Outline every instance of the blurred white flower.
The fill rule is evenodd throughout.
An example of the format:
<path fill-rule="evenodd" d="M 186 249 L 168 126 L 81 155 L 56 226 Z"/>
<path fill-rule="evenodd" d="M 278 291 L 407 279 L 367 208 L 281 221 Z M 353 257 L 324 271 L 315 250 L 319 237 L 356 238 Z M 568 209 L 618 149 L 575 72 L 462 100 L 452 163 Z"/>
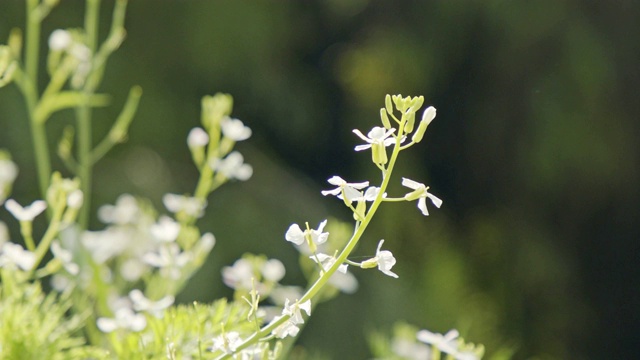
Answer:
<path fill-rule="evenodd" d="M 436 347 L 441 351 L 454 356 L 458 353 L 458 347 L 456 339 L 458 338 L 459 334 L 457 330 L 454 329 L 449 331 L 444 335 L 437 333 L 433 333 L 427 330 L 420 330 L 416 335 L 417 339 L 420 341 L 430 345 Z"/>
<path fill-rule="evenodd" d="M 280 260 L 276 259 L 271 259 L 266 261 L 262 267 L 262 271 L 263 278 L 269 281 L 273 282 L 277 282 L 283 278 L 286 272 L 285 268 L 283 264 Z"/>
<path fill-rule="evenodd" d="M 168 210 L 174 214 L 179 212 L 184 211 L 187 215 L 192 216 L 199 218 L 203 216 L 205 208 L 207 204 L 206 200 L 194 197 L 190 197 L 182 195 L 168 193 L 163 196 L 163 203 Z"/>
<path fill-rule="evenodd" d="M 6 242 L 0 246 L 0 268 L 4 268 L 16 266 L 23 270 L 27 271 L 32 269 L 35 263 L 36 258 L 34 253 L 30 251 L 26 250 L 21 246 L 10 242 Z"/>
<path fill-rule="evenodd" d="M 227 354 L 235 352 L 238 346 L 242 343 L 242 339 L 240 337 L 238 332 L 234 331 L 230 331 L 222 334 L 213 339 L 213 344 L 212 351 L 218 350 L 222 351 Z"/>
<path fill-rule="evenodd" d="M 173 279 L 179 279 L 182 274 L 182 268 L 192 260 L 192 254 L 186 251 L 181 252 L 180 247 L 175 243 L 171 243 L 160 247 L 157 251 L 147 253 L 143 255 L 142 260 L 150 265 L 160 269 L 160 273 Z"/>
<path fill-rule="evenodd" d="M 157 301 L 152 301 L 145 297 L 143 293 L 139 289 L 134 289 L 129 293 L 129 297 L 133 303 L 134 310 L 147 312 L 155 316 L 161 318 L 163 311 L 169 307 L 174 303 L 175 299 L 172 295 L 168 295 Z"/>
<path fill-rule="evenodd" d="M 235 141 L 240 141 L 248 139 L 251 136 L 252 132 L 250 128 L 244 125 L 242 121 L 238 119 L 228 117 L 224 117 L 221 122 L 221 129 L 224 136 Z"/>
<path fill-rule="evenodd" d="M 199 127 L 195 127 L 188 133 L 187 143 L 190 148 L 201 147 L 207 145 L 209 141 L 209 137 L 207 133 L 203 129 Z"/>
<path fill-rule="evenodd" d="M 249 164 L 245 164 L 243 156 L 238 151 L 233 151 L 227 155 L 225 159 L 214 159 L 210 163 L 211 168 L 229 179 L 237 179 L 243 181 L 249 180 L 253 173 L 253 168 Z"/>
<path fill-rule="evenodd" d="M 227 266 L 223 267 L 222 272 L 223 282 L 231 288 L 248 290 L 252 289 L 252 279 L 255 278 L 252 262 L 242 258 L 237 260 L 236 260 L 232 266 Z"/>
<path fill-rule="evenodd" d="M 151 234 L 154 238 L 160 242 L 168 243 L 173 242 L 176 240 L 180 231 L 180 224 L 171 218 L 167 216 L 161 216 L 159 220 L 155 223 L 150 226 L 149 230 Z"/>
<path fill-rule="evenodd" d="M 140 215 L 140 210 L 136 200 L 131 194 L 122 194 L 117 198 L 115 205 L 103 205 L 98 210 L 98 217 L 104 224 L 135 224 Z"/>
<path fill-rule="evenodd" d="M 72 275 L 77 275 L 79 272 L 79 265 L 73 262 L 73 257 L 71 252 L 65 249 L 63 249 L 58 241 L 53 241 L 51 245 L 51 250 L 55 258 L 59 259 L 65 269 Z"/>
<path fill-rule="evenodd" d="M 8 199 L 5 204 L 6 209 L 19 221 L 31 221 L 45 210 L 47 206 L 46 202 L 42 200 L 38 200 L 34 201 L 30 206 L 23 207 L 14 200 L 12 199 Z"/>
<path fill-rule="evenodd" d="M 48 42 L 49 48 L 54 51 L 59 51 L 67 49 L 71 45 L 73 41 L 71 34 L 67 31 L 62 29 L 58 29 L 53 31 L 49 37 Z"/>
<path fill-rule="evenodd" d="M 115 315 L 114 318 L 109 318 L 101 317 L 97 319 L 97 326 L 103 333 L 109 333 L 119 329 L 124 329 L 136 332 L 143 330 L 147 326 L 146 318 L 141 314 L 136 314 L 134 311 L 127 307 L 122 307 L 115 311 Z"/>

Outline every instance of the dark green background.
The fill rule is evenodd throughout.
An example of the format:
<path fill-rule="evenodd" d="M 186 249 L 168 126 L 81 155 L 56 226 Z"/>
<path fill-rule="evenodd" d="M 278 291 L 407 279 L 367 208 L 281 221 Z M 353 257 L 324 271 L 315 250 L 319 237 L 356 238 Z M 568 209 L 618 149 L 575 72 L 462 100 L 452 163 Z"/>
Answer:
<path fill-rule="evenodd" d="M 486 1 L 168 1 L 137 0 L 130 3 L 127 18 L 128 39 L 110 61 L 102 90 L 113 95 L 113 106 L 95 112 L 95 136 L 99 140 L 117 114 L 131 85 L 140 84 L 145 92 L 127 143 L 118 147 L 101 162 L 95 174 L 94 204 L 113 202 L 119 193 L 130 192 L 151 198 L 157 205 L 164 192 L 192 192 L 197 178 L 185 142 L 188 131 L 199 123 L 199 98 L 221 90 L 235 97 L 234 114 L 254 130 L 254 137 L 238 146 L 256 171 L 250 182 L 229 184 L 213 195 L 201 229 L 214 232 L 219 240 L 209 261 L 180 299 L 206 301 L 231 294 L 220 282 L 219 270 L 248 250 L 284 260 L 289 271 L 284 282 L 302 284 L 294 248 L 284 241 L 284 232 L 292 222 L 315 224 L 331 215 L 349 222 L 350 215 L 337 200 L 319 195 L 333 174 L 355 181 L 378 178 L 369 156 L 351 151 L 361 141 L 350 132 L 355 128 L 365 131 L 376 125 L 385 94 L 422 95 L 439 110 L 422 143 L 403 154 L 395 175 L 426 182 L 445 204 L 425 219 L 412 204 L 393 203 L 383 207 L 356 255 L 373 254 L 380 238 L 397 258 L 398 281 L 373 271 L 354 271 L 360 280 L 360 292 L 322 305 L 308 323 L 300 343 L 333 359 L 367 358 L 365 332 L 388 327 L 399 318 L 441 333 L 457 326 L 468 340 L 486 343 L 489 355 L 504 346 L 518 348 L 517 359 L 628 359 L 638 356 L 638 199 L 639 112 L 640 4 L 635 1 L 580 1 L 576 0 Z M 14 85 L 0 90 L 0 148 L 9 148 L 22 170 L 13 196 L 24 204 L 35 198 L 36 182 L 24 105 Z M 82 26 L 83 2 L 69 0 L 55 9 L 43 26 L 45 37 L 56 28 Z M 23 27 L 23 3 L 16 0 L 0 1 L 0 38 L 5 39 L 11 27 Z M 72 111 L 58 113 L 48 125 L 51 142 L 60 137 L 62 125 L 72 122 Z M 112 2 L 104 0 L 101 37 L 107 34 Z"/>

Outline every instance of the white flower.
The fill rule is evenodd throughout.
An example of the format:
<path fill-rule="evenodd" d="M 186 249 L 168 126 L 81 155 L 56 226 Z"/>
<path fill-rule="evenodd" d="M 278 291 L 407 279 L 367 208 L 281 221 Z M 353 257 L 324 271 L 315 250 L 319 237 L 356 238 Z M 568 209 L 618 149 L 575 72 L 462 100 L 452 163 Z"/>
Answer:
<path fill-rule="evenodd" d="M 168 295 L 157 301 L 152 301 L 145 297 L 143 293 L 139 289 L 134 289 L 129 293 L 129 297 L 133 303 L 134 310 L 139 311 L 143 311 L 148 312 L 152 314 L 157 317 L 161 317 L 163 311 L 174 303 L 175 297 Z"/>
<path fill-rule="evenodd" d="M 35 263 L 36 258 L 34 253 L 30 251 L 23 249 L 20 245 L 9 242 L 5 242 L 0 248 L 0 268 L 8 267 L 7 265 L 13 266 L 17 266 L 23 270 L 27 271 L 32 269 Z"/>
<path fill-rule="evenodd" d="M 54 51 L 58 51 L 66 49 L 72 44 L 72 38 L 69 32 L 61 29 L 56 29 L 58 30 L 53 31 L 50 36 L 48 40 L 48 44 L 50 49 Z"/>
<path fill-rule="evenodd" d="M 421 183 L 405 178 L 403 178 L 402 183 L 403 186 L 413 189 L 414 191 L 405 195 L 404 198 L 409 201 L 418 199 L 418 207 L 425 216 L 429 215 L 426 205 L 426 200 L 427 196 L 437 208 L 440 208 L 442 204 L 442 200 L 432 194 L 428 192 L 428 187 Z"/>
<path fill-rule="evenodd" d="M 150 265 L 161 269 L 161 273 L 174 279 L 179 279 L 182 274 L 180 270 L 192 260 L 191 252 L 181 252 L 179 246 L 175 243 L 170 243 L 169 245 L 163 246 L 156 252 L 150 252 L 143 255 L 142 260 Z"/>
<path fill-rule="evenodd" d="M 135 197 L 129 194 L 122 194 L 117 198 L 115 205 L 103 205 L 98 210 L 98 217 L 104 224 L 132 224 L 136 222 L 140 215 L 140 210 Z"/>
<path fill-rule="evenodd" d="M 74 209 L 78 209 L 82 206 L 83 202 L 83 193 L 80 189 L 76 189 L 71 192 L 67 195 L 67 206 L 70 208 Z"/>
<path fill-rule="evenodd" d="M 180 231 L 180 224 L 175 221 L 171 218 L 167 216 L 161 216 L 157 223 L 152 224 L 149 230 L 152 236 L 159 241 L 168 243 L 173 242 L 176 240 Z"/>
<path fill-rule="evenodd" d="M 262 267 L 262 274 L 265 279 L 272 282 L 277 282 L 283 278 L 286 272 L 285 268 L 281 261 L 277 259 L 271 259 L 266 261 Z"/>
<path fill-rule="evenodd" d="M 376 260 L 378 268 L 381 272 L 391 277 L 398 278 L 398 275 L 391 271 L 391 268 L 396 264 L 396 260 L 391 252 L 387 250 L 381 250 L 382 245 L 385 240 L 380 240 L 377 248 L 375 260 Z"/>
<path fill-rule="evenodd" d="M 234 289 L 245 289 L 247 290 L 252 289 L 252 280 L 255 276 L 253 270 L 253 266 L 250 261 L 241 258 L 241 259 L 236 260 L 232 266 L 225 266 L 222 271 L 223 282 L 228 286 Z"/>
<path fill-rule="evenodd" d="M 187 143 L 190 148 L 201 147 L 207 145 L 209 141 L 209 137 L 207 133 L 201 128 L 195 127 L 188 133 Z"/>
<path fill-rule="evenodd" d="M 249 164 L 245 164 L 243 156 L 238 151 L 233 151 L 224 159 L 214 159 L 210 164 L 211 168 L 229 179 L 237 179 L 243 181 L 248 180 L 252 176 L 253 170 Z"/>
<path fill-rule="evenodd" d="M 18 174 L 18 168 L 16 164 L 10 160 L 6 159 L 0 159 L 0 186 L 1 186 L 7 183 L 12 183 L 16 178 Z"/>
<path fill-rule="evenodd" d="M 228 117 L 224 117 L 221 122 L 221 129 L 224 136 L 235 141 L 240 141 L 248 139 L 251 136 L 252 132 L 250 128 L 244 125 L 242 121 L 238 119 Z"/>
<path fill-rule="evenodd" d="M 459 335 L 458 330 L 451 330 L 444 335 L 437 333 L 433 333 L 427 330 L 420 330 L 416 336 L 418 340 L 430 345 L 437 347 L 441 351 L 455 356 L 458 352 L 456 339 Z"/>
<path fill-rule="evenodd" d="M 74 263 L 72 257 L 72 253 L 65 249 L 63 249 L 58 241 L 54 241 L 51 245 L 51 250 L 55 258 L 59 259 L 66 270 L 72 275 L 77 275 L 79 272 L 79 268 L 78 264 Z"/>
<path fill-rule="evenodd" d="M 289 299 L 286 299 L 285 302 L 282 314 L 290 316 L 290 321 L 295 325 L 304 323 L 304 320 L 302 316 L 301 310 L 304 310 L 309 317 L 311 313 L 311 303 L 309 299 L 302 303 L 296 302 L 292 303 L 294 304 L 289 305 Z"/>
<path fill-rule="evenodd" d="M 344 196 L 349 203 L 362 197 L 362 193 L 358 190 L 365 188 L 369 185 L 369 181 L 358 183 L 348 183 L 343 179 L 337 176 L 334 176 L 327 180 L 331 185 L 337 186 L 337 188 L 330 190 L 326 190 L 321 192 L 324 196 L 328 195 L 332 195 L 336 196 L 342 200 Z"/>
<path fill-rule="evenodd" d="M 19 221 L 31 221 L 45 210 L 47 206 L 45 201 L 41 200 L 34 201 L 31 205 L 24 207 L 20 206 L 14 199 L 8 199 L 5 204 L 6 209 Z"/>
<path fill-rule="evenodd" d="M 287 321 L 275 328 L 272 332 L 276 337 L 282 339 L 288 336 L 294 337 L 298 334 L 299 330 L 298 326 L 290 320 L 287 320 Z M 277 318 L 273 320 L 277 320 L 279 318 Z"/>
<path fill-rule="evenodd" d="M 375 127 L 371 130 L 370 130 L 366 137 L 358 130 L 354 128 L 353 133 L 354 133 L 363 140 L 367 142 L 367 144 L 359 145 L 355 147 L 355 151 L 360 151 L 365 150 L 371 148 L 373 144 L 380 145 L 386 147 L 391 145 L 395 142 L 395 138 L 388 138 L 395 130 L 394 128 L 387 130 L 382 127 Z"/>
<path fill-rule="evenodd" d="M 293 243 L 297 245 L 302 245 L 306 239 L 316 244 L 320 244 L 324 243 L 328 239 L 329 233 L 327 232 L 322 232 L 325 226 L 326 226 L 327 220 L 323 220 L 319 225 L 317 229 L 307 229 L 302 231 L 298 224 L 292 224 L 287 231 L 285 235 L 286 240 Z"/>
<path fill-rule="evenodd" d="M 199 198 L 186 196 L 175 194 L 168 193 L 163 196 L 162 202 L 169 211 L 173 213 L 177 213 L 183 211 L 188 215 L 193 216 L 198 218 L 202 217 L 204 213 L 204 209 L 207 205 L 206 201 Z"/>
<path fill-rule="evenodd" d="M 102 317 L 97 319 L 97 326 L 103 333 L 109 333 L 119 329 L 124 329 L 136 332 L 143 330 L 147 324 L 146 319 L 143 315 L 134 313 L 132 310 L 127 307 L 123 307 L 116 310 L 114 318 L 108 318 Z"/>
<path fill-rule="evenodd" d="M 400 338 L 394 338 L 391 345 L 392 350 L 394 354 L 399 356 L 403 359 L 420 360 L 430 359 L 431 353 L 431 349 L 425 344 Z"/>
<path fill-rule="evenodd" d="M 238 332 L 231 331 L 226 333 L 221 334 L 213 339 L 213 345 L 212 350 L 219 350 L 224 352 L 228 354 L 233 353 L 242 342 Z"/>
<path fill-rule="evenodd" d="M 331 256 L 321 253 L 309 256 L 313 261 L 320 264 L 322 268 L 323 272 L 333 266 L 337 259 L 333 256 Z M 341 273 L 346 274 L 348 269 L 348 264 L 342 264 L 338 267 L 337 271 Z"/>

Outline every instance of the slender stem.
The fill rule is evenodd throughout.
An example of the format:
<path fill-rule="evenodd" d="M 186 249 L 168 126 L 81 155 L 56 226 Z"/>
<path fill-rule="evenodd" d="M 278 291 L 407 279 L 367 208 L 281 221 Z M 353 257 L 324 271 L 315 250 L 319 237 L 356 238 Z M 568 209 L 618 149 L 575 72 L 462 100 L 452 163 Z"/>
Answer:
<path fill-rule="evenodd" d="M 91 156 L 92 142 L 92 123 L 91 125 L 92 111 L 88 101 L 92 90 L 85 87 L 83 90 L 86 99 L 81 106 L 76 109 L 76 114 L 78 137 L 78 149 L 77 157 L 79 165 L 78 168 L 78 175 L 81 180 L 81 189 L 84 194 L 84 201 L 83 206 L 79 214 L 79 224 L 81 228 L 86 229 L 88 225 L 91 204 L 92 160 Z M 92 56 L 95 54 L 98 34 L 98 21 L 100 6 L 100 0 L 86 0 L 85 22 L 86 40 Z"/>
<path fill-rule="evenodd" d="M 51 172 L 51 167 L 47 136 L 44 122 L 37 122 L 35 116 L 35 112 L 38 101 L 38 67 L 41 25 L 41 20 L 37 13 L 38 0 L 26 0 L 26 10 L 27 22 L 25 48 L 25 65 L 24 76 L 21 87 L 25 96 L 28 113 L 30 119 L 32 140 L 33 144 L 39 185 L 41 196 L 45 198 Z"/>

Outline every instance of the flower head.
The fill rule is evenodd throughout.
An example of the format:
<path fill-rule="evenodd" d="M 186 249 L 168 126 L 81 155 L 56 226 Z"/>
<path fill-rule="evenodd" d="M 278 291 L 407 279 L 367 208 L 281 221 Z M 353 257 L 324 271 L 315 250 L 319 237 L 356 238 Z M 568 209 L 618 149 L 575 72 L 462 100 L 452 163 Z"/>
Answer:
<path fill-rule="evenodd" d="M 442 204 L 442 200 L 432 194 L 428 192 L 428 187 L 421 183 L 405 178 L 403 178 L 402 183 L 403 187 L 404 186 L 415 190 L 405 195 L 404 198 L 409 201 L 418 199 L 418 207 L 421 211 L 423 215 L 428 216 L 429 214 L 426 205 L 426 198 L 429 198 L 434 205 L 439 209 Z"/>
<path fill-rule="evenodd" d="M 290 316 L 290 321 L 297 325 L 305 322 L 302 316 L 301 310 L 307 313 L 308 316 L 310 316 L 311 310 L 311 304 L 310 300 L 306 300 L 306 301 L 302 303 L 296 302 L 290 305 L 289 303 L 289 299 L 286 299 L 282 314 Z"/>
<path fill-rule="evenodd" d="M 331 185 L 337 186 L 337 188 L 330 190 L 325 190 L 321 192 L 323 196 L 329 195 L 333 195 L 345 200 L 345 202 L 351 203 L 353 201 L 363 196 L 359 190 L 363 189 L 369 185 L 369 181 L 358 183 L 348 183 L 343 179 L 337 176 L 334 176 L 327 180 Z"/>
<path fill-rule="evenodd" d="M 0 248 L 0 269 L 9 266 L 16 266 L 26 271 L 32 269 L 36 261 L 36 257 L 34 253 L 30 251 L 26 250 L 19 245 L 11 242 L 7 242 L 2 244 Z"/>
<path fill-rule="evenodd" d="M 223 352 L 228 354 L 233 353 L 242 342 L 239 333 L 235 331 L 231 331 L 229 332 L 220 334 L 220 335 L 213 339 L 213 344 L 212 351 L 219 350 Z"/>
<path fill-rule="evenodd" d="M 204 210 L 207 205 L 207 201 L 196 197 L 190 197 L 182 195 L 167 193 L 162 198 L 163 203 L 168 210 L 173 213 L 177 213 L 183 211 L 189 216 L 193 216 L 199 218 L 204 215 Z"/>
<path fill-rule="evenodd" d="M 455 356 L 458 351 L 458 347 L 456 339 L 458 338 L 459 334 L 457 330 L 450 330 L 444 335 L 437 333 L 433 333 L 427 330 L 420 330 L 416 336 L 418 340 L 425 343 L 435 347 L 441 351 Z"/>
<path fill-rule="evenodd" d="M 141 314 L 137 314 L 127 307 L 122 307 L 115 311 L 115 318 L 108 318 L 102 317 L 97 319 L 97 326 L 103 333 L 109 333 L 119 329 L 125 329 L 137 332 L 143 330 L 147 324 L 146 318 Z"/>

